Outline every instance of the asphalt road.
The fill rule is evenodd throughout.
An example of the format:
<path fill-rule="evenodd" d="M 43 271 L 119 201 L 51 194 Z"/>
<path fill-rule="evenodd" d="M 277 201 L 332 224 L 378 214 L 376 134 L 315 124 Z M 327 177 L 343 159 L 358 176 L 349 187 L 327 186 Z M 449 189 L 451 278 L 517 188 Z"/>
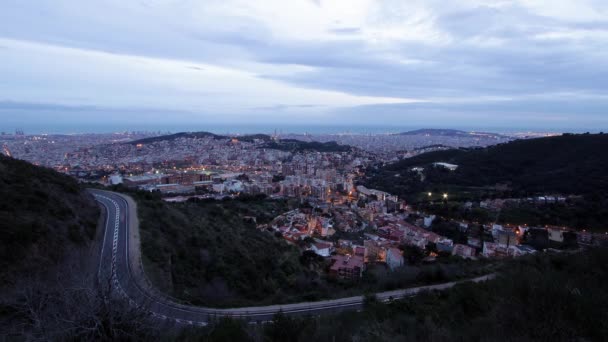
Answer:
<path fill-rule="evenodd" d="M 106 208 L 105 230 L 100 254 L 98 270 L 98 277 L 101 284 L 112 284 L 112 289 L 126 298 L 132 304 L 149 311 L 155 317 L 176 322 L 182 324 L 205 325 L 212 320 L 222 317 L 234 317 L 243 319 L 253 322 L 264 322 L 272 320 L 273 315 L 280 311 L 288 315 L 314 315 L 326 312 L 333 312 L 344 310 L 361 309 L 365 297 L 359 296 L 330 300 L 258 307 L 248 307 L 224 309 L 209 308 L 185 305 L 179 303 L 167 296 L 159 293 L 152 288 L 144 277 L 140 264 L 134 263 L 130 248 L 130 234 L 129 229 L 139 229 L 130 225 L 130 215 L 136 215 L 135 211 L 130 207 L 126 198 L 116 193 L 98 190 L 91 190 L 97 201 Z M 378 299 L 384 301 L 412 296 L 422 291 L 441 290 L 449 288 L 462 281 L 417 287 L 379 293 L 375 294 Z M 477 282 L 488 280 L 493 274 L 467 280 Z"/>

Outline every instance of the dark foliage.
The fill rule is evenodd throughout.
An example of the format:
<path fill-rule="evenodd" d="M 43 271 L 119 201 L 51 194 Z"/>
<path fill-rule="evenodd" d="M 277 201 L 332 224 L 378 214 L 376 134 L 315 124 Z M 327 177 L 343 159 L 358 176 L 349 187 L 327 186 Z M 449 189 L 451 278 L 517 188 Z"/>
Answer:
<path fill-rule="evenodd" d="M 585 135 L 565 135 L 554 137 L 514 141 L 509 143 L 501 144 L 482 149 L 440 151 L 427 153 L 386 166 L 380 172 L 370 183 L 374 185 L 390 188 L 390 183 L 386 183 L 386 177 L 398 173 L 407 174 L 406 170 L 414 166 L 425 166 L 430 170 L 435 169 L 429 165 L 435 162 L 446 162 L 459 165 L 458 169 L 452 172 L 444 170 L 426 172 L 425 188 L 443 185 L 451 185 L 473 187 L 495 186 L 497 184 L 505 184 L 514 192 L 525 194 L 538 192 L 547 193 L 555 192 L 569 194 L 582 194 L 603 193 L 608 190 L 608 179 L 606 171 L 608 167 L 608 135 Z"/>
<path fill-rule="evenodd" d="M 352 150 L 352 147 L 345 145 L 340 145 L 334 141 L 326 142 L 308 142 L 292 139 L 281 139 L 281 140 L 269 142 L 264 145 L 264 148 L 281 150 L 285 151 L 296 152 L 314 151 L 315 152 L 348 152 Z"/>
<path fill-rule="evenodd" d="M 414 297 L 385 304 L 369 298 L 362 312 L 348 312 L 318 317 L 290 317 L 280 314 L 275 317 L 274 323 L 261 327 L 240 325 L 241 335 L 255 341 L 475 341 L 603 341 L 608 333 L 608 293 L 603 289 L 608 281 L 608 249 L 572 254 L 547 255 L 541 254 L 513 261 L 504 271 L 493 280 L 478 284 L 466 283 L 442 292 L 429 292 Z"/>
<path fill-rule="evenodd" d="M 148 144 L 156 142 L 165 141 L 172 141 L 181 138 L 191 138 L 191 139 L 211 137 L 215 139 L 228 139 L 228 137 L 214 134 L 209 132 L 182 132 L 178 133 L 147 138 L 136 140 L 127 143 L 132 145 L 143 144 Z"/>
<path fill-rule="evenodd" d="M 368 187 L 385 190 L 442 216 L 479 221 L 495 221 L 497 217 L 481 210 L 462 210 L 452 204 L 439 203 L 441 193 L 448 192 L 451 200 L 479 200 L 487 198 L 523 198 L 540 194 L 583 195 L 566 203 L 540 207 L 527 205 L 507 207 L 498 219 L 508 223 L 548 224 L 567 225 L 576 228 L 587 228 L 602 229 L 608 217 L 608 172 L 608 152 L 608 135 L 598 134 L 568 135 L 517 141 L 481 149 L 456 149 L 426 153 L 378 168 L 370 168 L 365 183 Z M 455 171 L 433 166 L 433 162 L 448 162 L 459 166 Z M 418 172 L 410 171 L 413 166 L 424 167 L 423 178 Z M 427 192 L 433 193 L 432 197 L 427 197 Z"/>
<path fill-rule="evenodd" d="M 94 236 L 99 213 L 98 207 L 90 194 L 86 193 L 74 179 L 49 169 L 38 167 L 23 161 L 13 159 L 8 157 L 0 156 L 0 231 L 2 235 L 0 242 L 0 285 L 10 283 L 22 273 L 35 272 L 60 261 L 72 247 L 86 245 Z"/>
<path fill-rule="evenodd" d="M 167 204 L 150 195 L 138 195 L 137 199 L 141 226 L 142 251 L 147 274 L 160 288 L 187 302 L 206 305 L 242 305 L 280 300 L 296 281 L 296 275 L 302 273 L 298 249 L 266 232 L 259 231 L 251 220 L 244 220 L 244 216 L 255 216 L 258 223 L 267 222 L 282 212 L 287 211 L 287 203 L 282 201 L 271 201 L 253 197 L 236 200 L 214 201 L 210 200 L 194 201 L 178 204 Z"/>

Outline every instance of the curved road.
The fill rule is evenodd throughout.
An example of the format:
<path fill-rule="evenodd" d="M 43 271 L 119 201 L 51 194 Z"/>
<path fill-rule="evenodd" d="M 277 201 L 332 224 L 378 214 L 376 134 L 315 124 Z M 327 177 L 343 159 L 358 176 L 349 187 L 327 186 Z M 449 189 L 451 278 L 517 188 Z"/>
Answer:
<path fill-rule="evenodd" d="M 173 320 L 178 323 L 185 324 L 205 325 L 211 320 L 221 317 L 233 317 L 240 318 L 253 322 L 263 322 L 270 321 L 275 313 L 281 311 L 287 315 L 318 314 L 324 312 L 336 311 L 348 309 L 361 309 L 365 297 L 359 296 L 313 302 L 306 302 L 291 304 L 222 309 L 191 306 L 178 303 L 171 298 L 156 291 L 145 278 L 139 257 L 132 255 L 129 246 L 138 242 L 133 240 L 133 234 L 138 229 L 136 221 L 131 216 L 137 215 L 133 207 L 129 207 L 129 200 L 126 196 L 111 192 L 99 190 L 90 190 L 98 202 L 106 208 L 105 228 L 98 267 L 98 278 L 101 284 L 111 282 L 113 290 L 127 298 L 132 304 L 148 310 L 153 316 L 164 319 Z M 375 294 L 378 299 L 384 301 L 412 296 L 422 291 L 447 289 L 463 281 L 458 281 L 434 285 L 417 287 L 379 293 Z M 494 276 L 487 275 L 482 277 L 466 280 L 476 282 L 484 281 Z"/>

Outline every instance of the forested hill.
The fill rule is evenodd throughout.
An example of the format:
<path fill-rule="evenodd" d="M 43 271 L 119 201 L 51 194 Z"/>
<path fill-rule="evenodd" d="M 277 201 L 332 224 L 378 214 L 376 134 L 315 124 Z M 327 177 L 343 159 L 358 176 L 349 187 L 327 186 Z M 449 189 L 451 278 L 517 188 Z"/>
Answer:
<path fill-rule="evenodd" d="M 366 181 L 369 186 L 404 195 L 441 186 L 485 187 L 503 184 L 513 191 L 525 193 L 557 192 L 567 194 L 581 194 L 604 193 L 608 192 L 608 134 L 566 134 L 561 136 L 514 141 L 481 149 L 464 149 L 430 152 L 370 171 L 371 178 Z M 458 169 L 454 171 L 432 166 L 434 162 L 445 162 L 458 165 Z M 419 182 L 420 177 L 411 172 L 411 168 L 417 166 L 424 167 L 424 182 Z"/>
<path fill-rule="evenodd" d="M 74 179 L 49 169 L 38 167 L 21 160 L 0 156 L 0 230 L 2 238 L 0 240 L 0 287 L 7 285 L 22 273 L 41 270 L 60 261 L 74 246 L 81 246 L 90 242 L 94 236 L 97 221 L 99 217 L 99 209 L 91 195 L 85 192 Z"/>
<path fill-rule="evenodd" d="M 128 142 L 127 144 L 135 145 L 140 144 L 148 144 L 156 142 L 167 141 L 172 141 L 181 138 L 197 139 L 202 138 L 208 138 L 210 137 L 216 139 L 228 139 L 228 137 L 214 134 L 213 133 L 201 131 L 202 132 L 182 132 L 168 135 L 164 135 L 146 138 L 141 139 Z"/>
<path fill-rule="evenodd" d="M 281 139 L 281 140 L 269 142 L 262 146 L 265 148 L 294 152 L 349 152 L 353 150 L 352 146 L 346 145 L 340 145 L 334 141 L 324 142 L 308 142 L 292 139 Z"/>

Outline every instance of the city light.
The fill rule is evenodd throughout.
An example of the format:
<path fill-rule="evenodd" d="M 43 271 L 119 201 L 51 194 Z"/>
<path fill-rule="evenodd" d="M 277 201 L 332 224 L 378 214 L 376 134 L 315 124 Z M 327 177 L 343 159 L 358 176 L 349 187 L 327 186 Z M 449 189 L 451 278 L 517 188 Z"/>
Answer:
<path fill-rule="evenodd" d="M 448 194 L 446 193 L 444 193 L 443 196 L 444 199 L 447 199 L 448 198 Z"/>

